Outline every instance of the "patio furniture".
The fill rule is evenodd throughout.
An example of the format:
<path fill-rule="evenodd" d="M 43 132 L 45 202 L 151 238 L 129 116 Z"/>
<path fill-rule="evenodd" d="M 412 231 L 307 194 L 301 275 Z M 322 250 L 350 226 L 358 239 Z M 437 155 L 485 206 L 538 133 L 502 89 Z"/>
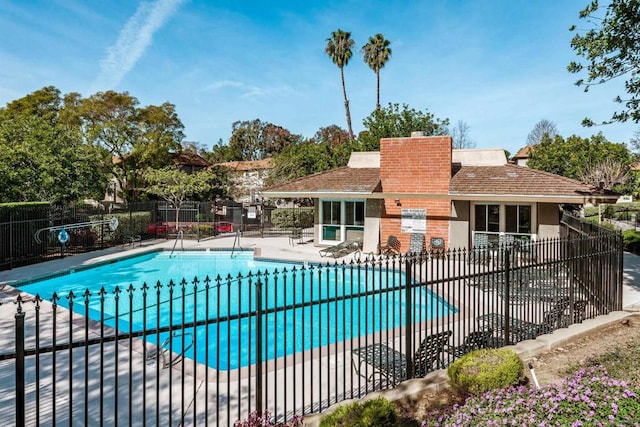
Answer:
<path fill-rule="evenodd" d="M 492 347 L 493 328 L 489 328 L 484 330 L 474 331 L 465 337 L 463 343 L 459 346 L 446 349 L 447 352 L 453 355 L 457 358 L 477 349 L 488 348 Z"/>
<path fill-rule="evenodd" d="M 487 265 L 490 261 L 490 247 L 489 238 L 487 234 L 481 233 L 476 233 L 474 237 L 473 247 L 471 251 L 470 261 L 477 264 L 482 264 Z"/>
<path fill-rule="evenodd" d="M 352 354 L 358 357 L 358 364 L 353 356 L 352 363 L 355 370 L 358 375 L 365 377 L 367 371 L 363 369 L 363 364 L 367 364 L 373 367 L 373 371 L 366 380 L 371 381 L 376 374 L 396 382 L 407 379 L 407 359 L 405 355 L 384 343 L 376 343 L 371 345 L 353 350 Z M 445 367 L 445 359 L 444 354 L 452 331 L 445 331 L 425 337 L 416 351 L 413 360 L 415 377 L 421 377 L 434 370 Z"/>
<path fill-rule="evenodd" d="M 135 243 L 137 242 L 141 242 L 142 238 L 140 234 L 135 234 L 129 229 L 125 228 L 123 231 L 123 237 L 126 244 L 127 242 L 130 246 L 135 247 Z"/>
<path fill-rule="evenodd" d="M 534 339 L 538 336 L 544 334 L 549 333 L 556 329 L 561 322 L 562 312 L 556 308 L 545 312 L 543 316 L 543 322 L 539 324 L 526 321 L 513 317 L 509 317 L 509 332 L 510 338 L 509 343 L 514 343 L 529 339 Z M 506 328 L 507 324 L 505 315 L 498 313 L 490 313 L 476 317 L 478 322 L 486 323 L 490 327 L 494 327 L 503 331 L 503 334 L 506 334 Z"/>
<path fill-rule="evenodd" d="M 386 245 L 380 247 L 379 252 L 384 255 L 396 255 L 400 254 L 401 243 L 397 237 L 393 235 L 389 235 Z"/>
<path fill-rule="evenodd" d="M 574 323 L 582 323 L 582 321 L 586 319 L 586 306 L 588 305 L 588 301 L 586 300 L 579 300 L 574 302 L 573 310 L 574 314 L 574 320 L 573 318 Z"/>
<path fill-rule="evenodd" d="M 423 234 L 417 233 L 412 233 L 410 236 L 410 240 L 409 249 L 407 253 L 408 255 L 415 254 L 422 254 L 425 250 L 425 239 Z"/>
<path fill-rule="evenodd" d="M 289 244 L 293 246 L 297 243 L 297 244 L 301 244 L 303 239 L 303 232 L 302 228 L 295 228 L 291 230 L 289 237 Z"/>
<path fill-rule="evenodd" d="M 345 241 L 333 246 L 321 249 L 319 253 L 321 257 L 330 256 L 334 258 L 337 258 L 348 255 L 350 253 L 357 251 L 361 249 L 361 240 L 353 240 L 351 241 Z"/>
<path fill-rule="evenodd" d="M 438 258 L 444 258 L 445 252 L 445 243 L 443 237 L 431 237 L 430 239 L 429 252 L 430 256 Z"/>

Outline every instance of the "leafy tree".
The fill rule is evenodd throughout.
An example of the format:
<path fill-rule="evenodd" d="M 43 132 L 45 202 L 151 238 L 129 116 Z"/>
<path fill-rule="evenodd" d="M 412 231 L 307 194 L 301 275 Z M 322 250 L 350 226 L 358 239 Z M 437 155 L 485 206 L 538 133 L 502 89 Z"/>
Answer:
<path fill-rule="evenodd" d="M 233 161 L 260 160 L 274 155 L 300 139 L 300 136 L 293 134 L 288 130 L 282 127 L 256 119 L 252 121 L 238 121 L 233 124 L 232 128 L 232 132 L 227 149 L 223 152 L 226 158 L 222 161 Z"/>
<path fill-rule="evenodd" d="M 527 145 L 535 145 L 542 141 L 545 136 L 553 138 L 558 134 L 557 128 L 555 123 L 545 119 L 542 119 L 537 123 L 527 137 Z"/>
<path fill-rule="evenodd" d="M 144 176 L 149 185 L 146 187 L 146 191 L 150 194 L 160 197 L 175 207 L 176 213 L 176 219 L 178 219 L 180 209 L 189 198 L 195 195 L 208 192 L 211 188 L 209 172 L 205 171 L 199 171 L 195 173 L 186 173 L 174 167 L 165 167 L 167 168 L 155 169 L 149 168 L 145 171 Z M 178 229 L 181 227 L 177 224 Z"/>
<path fill-rule="evenodd" d="M 633 162 L 633 157 L 624 144 L 610 142 L 599 132 L 590 138 L 583 138 L 573 135 L 565 139 L 558 134 L 553 138 L 545 136 L 539 144 L 535 145 L 526 164 L 530 167 L 574 179 L 580 179 L 585 170 L 606 160 L 618 162 L 626 168 Z"/>
<path fill-rule="evenodd" d="M 439 135 L 446 133 L 449 119 L 436 119 L 433 114 L 426 111 L 422 112 L 409 107 L 404 103 L 401 109 L 398 103 L 394 104 L 389 103 L 387 107 L 374 111 L 362 121 L 366 129 L 358 135 L 358 140 L 360 144 L 360 149 L 366 151 L 375 151 L 379 150 L 379 143 L 381 138 L 405 137 L 409 137 L 413 131 L 422 131 L 427 135 Z"/>
<path fill-rule="evenodd" d="M 340 70 L 346 116 L 349 135 L 351 139 L 354 139 L 354 135 L 352 127 L 349 103 L 346 92 L 346 88 L 344 76 L 344 68 L 348 63 L 353 54 L 351 49 L 355 43 L 351 37 L 351 33 L 339 29 L 331 33 L 332 37 L 327 39 L 327 43 L 325 51 L 332 60 L 333 63 L 338 66 Z"/>
<path fill-rule="evenodd" d="M 79 114 L 82 120 L 87 140 L 93 144 L 104 147 L 115 159 L 112 169 L 113 174 L 123 191 L 124 200 L 130 201 L 140 196 L 141 171 L 148 167 L 158 168 L 169 166 L 169 151 L 177 151 L 181 148 L 180 143 L 183 137 L 183 125 L 177 115 L 174 105 L 167 103 L 157 106 L 138 107 L 138 100 L 126 92 L 107 91 L 97 93 L 82 101 Z"/>
<path fill-rule="evenodd" d="M 331 169 L 334 167 L 333 153 L 329 144 L 325 142 L 318 143 L 308 140 L 288 147 L 281 153 L 274 157 L 274 167 L 265 183 L 267 185 L 273 185 L 285 182 L 319 172 Z"/>
<path fill-rule="evenodd" d="M 9 103 L 6 108 L 0 110 L 0 156 L 3 160 L 0 164 L 0 201 L 37 201 L 46 200 L 51 202 L 70 201 L 86 198 L 103 198 L 107 181 L 104 163 L 107 156 L 106 152 L 83 141 L 81 129 L 77 121 L 69 120 L 73 116 L 66 111 L 67 106 L 60 97 L 60 93 L 56 88 L 49 86 Z"/>
<path fill-rule="evenodd" d="M 450 129 L 450 134 L 453 140 L 452 145 L 453 148 L 457 149 L 476 148 L 476 143 L 469 137 L 470 127 L 466 122 L 460 120 Z"/>
<path fill-rule="evenodd" d="M 385 66 L 391 55 L 392 51 L 390 47 L 390 41 L 386 40 L 382 34 L 379 33 L 369 38 L 369 40 L 362 48 L 364 60 L 367 64 L 376 74 L 377 83 L 376 98 L 376 110 L 380 110 L 380 70 Z"/>
<path fill-rule="evenodd" d="M 625 88 L 629 98 L 616 97 L 615 102 L 623 105 L 623 109 L 613 114 L 610 120 L 602 123 L 623 122 L 631 119 L 636 123 L 640 121 L 640 0 L 613 0 L 604 8 L 604 16 L 595 16 L 601 10 L 598 0 L 594 0 L 580 12 L 579 18 L 585 20 L 591 27 L 583 33 L 576 33 L 571 42 L 571 46 L 578 55 L 586 58 L 586 65 L 573 61 L 568 65 L 568 71 L 572 73 L 581 73 L 586 67 L 587 73 L 586 79 L 579 79 L 575 85 L 584 87 L 585 93 L 592 86 L 602 84 L 619 77 L 626 76 Z M 583 125 L 590 126 L 595 123 L 590 119 L 585 117 Z M 576 31 L 577 27 L 573 25 L 569 31 Z"/>
<path fill-rule="evenodd" d="M 349 138 L 349 134 L 343 129 L 336 125 L 331 125 L 326 127 L 322 127 L 317 131 L 312 139 L 317 143 L 327 143 L 334 149 L 345 143 Z"/>

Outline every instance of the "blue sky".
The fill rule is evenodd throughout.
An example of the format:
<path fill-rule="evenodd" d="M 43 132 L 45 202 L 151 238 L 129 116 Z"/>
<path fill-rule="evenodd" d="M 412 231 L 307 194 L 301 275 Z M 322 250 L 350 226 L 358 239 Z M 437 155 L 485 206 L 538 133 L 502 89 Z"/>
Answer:
<path fill-rule="evenodd" d="M 185 126 L 186 139 L 209 147 L 220 139 L 228 141 L 233 121 L 261 119 L 310 138 L 321 127 L 336 124 L 346 129 L 339 70 L 324 53 L 327 38 L 338 28 L 351 32 L 357 48 L 344 73 L 355 133 L 363 129 L 362 121 L 375 107 L 375 74 L 365 65 L 358 50 L 370 36 L 381 32 L 391 43 L 392 57 L 381 73 L 381 104 L 400 103 L 454 122 L 465 120 L 478 147 L 503 147 L 513 153 L 525 144 L 528 133 L 541 118 L 555 122 L 561 135 L 589 136 L 601 130 L 610 141 L 628 142 L 640 125 L 629 123 L 586 129 L 579 124 L 586 115 L 597 121 L 608 119 L 617 106 L 611 100 L 622 92 L 623 81 L 613 82 L 585 93 L 573 84 L 577 77 L 566 72 L 567 63 L 576 58 L 570 46 L 570 25 L 578 23 L 578 12 L 588 1 L 563 0 L 373 1 L 250 1 L 156 0 L 152 1 L 0 0 L 0 106 L 51 84 L 65 93 L 78 92 L 85 97 L 102 90 L 127 91 L 145 105 L 172 102 Z"/>

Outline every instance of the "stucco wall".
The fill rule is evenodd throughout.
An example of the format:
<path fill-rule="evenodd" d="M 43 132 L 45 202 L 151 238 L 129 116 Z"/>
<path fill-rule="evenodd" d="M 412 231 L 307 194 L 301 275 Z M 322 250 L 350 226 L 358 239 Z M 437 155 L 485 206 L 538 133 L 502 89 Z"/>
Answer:
<path fill-rule="evenodd" d="M 538 203 L 537 210 L 538 227 L 537 234 L 539 239 L 550 238 L 554 238 L 559 236 L 560 225 L 560 212 L 557 204 L 547 203 Z"/>
<path fill-rule="evenodd" d="M 453 201 L 452 204 L 451 219 L 449 229 L 449 246 L 451 249 L 466 248 L 470 246 L 470 201 Z"/>

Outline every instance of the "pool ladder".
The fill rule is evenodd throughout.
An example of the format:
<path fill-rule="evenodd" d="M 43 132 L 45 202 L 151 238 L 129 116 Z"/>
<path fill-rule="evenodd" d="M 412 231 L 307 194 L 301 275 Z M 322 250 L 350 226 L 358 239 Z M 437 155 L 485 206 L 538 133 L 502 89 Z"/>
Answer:
<path fill-rule="evenodd" d="M 237 230 L 236 233 L 234 240 L 234 242 L 231 254 L 231 257 L 232 259 L 236 248 L 236 243 L 239 250 L 243 250 L 242 249 L 240 245 L 240 230 Z"/>
<path fill-rule="evenodd" d="M 162 368 L 165 369 L 183 359 L 185 352 L 189 350 L 194 344 L 194 340 L 193 333 L 187 332 L 182 333 L 175 330 L 170 336 L 165 339 L 160 347 L 153 353 L 147 357 L 147 361 L 151 361 L 155 360 L 159 363 L 162 358 Z M 185 345 L 181 352 L 173 359 L 168 355 L 171 341 L 176 338 L 179 338 L 180 336 L 184 336 Z M 171 349 L 176 350 L 175 346 Z M 188 340 L 187 337 L 191 337 Z M 176 351 L 172 352 L 176 354 Z"/>
<path fill-rule="evenodd" d="M 177 245 L 178 241 L 179 239 L 181 243 L 181 250 L 184 251 L 183 238 L 183 232 L 182 230 L 178 230 L 174 244 L 172 250 L 170 254 L 170 258 L 172 257 Z"/>

